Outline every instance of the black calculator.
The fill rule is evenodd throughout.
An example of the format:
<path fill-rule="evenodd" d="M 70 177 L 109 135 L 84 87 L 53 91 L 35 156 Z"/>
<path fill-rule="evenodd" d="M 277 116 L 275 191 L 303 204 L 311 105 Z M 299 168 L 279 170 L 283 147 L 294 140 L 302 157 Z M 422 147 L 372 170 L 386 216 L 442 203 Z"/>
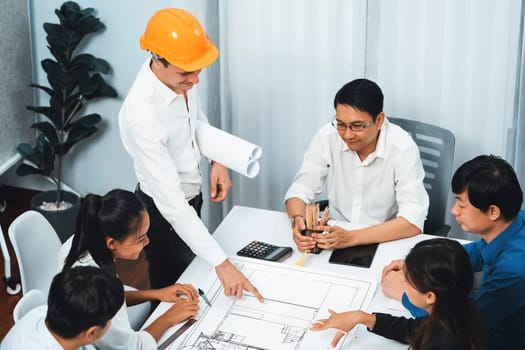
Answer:
<path fill-rule="evenodd" d="M 271 261 L 279 261 L 283 260 L 292 254 L 292 247 L 281 247 L 260 241 L 254 240 L 246 246 L 237 252 L 237 255 L 247 257 Z"/>

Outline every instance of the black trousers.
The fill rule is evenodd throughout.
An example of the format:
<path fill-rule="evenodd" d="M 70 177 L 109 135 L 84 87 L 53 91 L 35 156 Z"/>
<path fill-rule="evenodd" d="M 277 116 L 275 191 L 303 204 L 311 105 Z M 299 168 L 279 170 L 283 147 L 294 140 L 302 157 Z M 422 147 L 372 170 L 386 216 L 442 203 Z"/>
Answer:
<path fill-rule="evenodd" d="M 148 231 L 148 235 L 150 242 L 145 248 L 146 257 L 149 264 L 149 276 L 151 288 L 155 289 L 173 285 L 191 262 L 195 256 L 191 250 L 175 231 L 168 221 L 167 222 L 157 208 L 152 198 L 140 190 L 140 186 L 138 184 L 135 192 L 145 204 L 150 218 L 150 227 Z M 202 194 L 200 194 L 188 202 L 196 211 L 200 218 L 203 201 Z"/>

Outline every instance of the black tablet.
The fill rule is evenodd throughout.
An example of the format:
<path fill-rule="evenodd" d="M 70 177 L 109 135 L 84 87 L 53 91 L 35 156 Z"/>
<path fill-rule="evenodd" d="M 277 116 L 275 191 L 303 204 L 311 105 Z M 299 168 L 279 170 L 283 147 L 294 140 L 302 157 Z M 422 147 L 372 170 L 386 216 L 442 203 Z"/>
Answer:
<path fill-rule="evenodd" d="M 371 264 L 375 255 L 379 243 L 374 243 L 366 245 L 356 246 L 341 249 L 337 249 L 333 251 L 330 257 L 329 261 L 330 263 L 339 264 L 349 265 L 368 268 Z"/>

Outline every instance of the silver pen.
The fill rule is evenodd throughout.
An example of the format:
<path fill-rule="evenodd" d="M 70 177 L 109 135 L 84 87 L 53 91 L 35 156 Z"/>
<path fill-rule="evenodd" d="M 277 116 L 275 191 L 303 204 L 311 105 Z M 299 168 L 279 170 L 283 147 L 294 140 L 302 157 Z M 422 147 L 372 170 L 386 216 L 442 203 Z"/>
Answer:
<path fill-rule="evenodd" d="M 202 297 L 204 301 L 205 301 L 207 305 L 211 307 L 211 303 L 210 302 L 206 296 L 203 290 L 199 288 L 198 287 L 198 292 L 200 296 L 201 297 Z"/>

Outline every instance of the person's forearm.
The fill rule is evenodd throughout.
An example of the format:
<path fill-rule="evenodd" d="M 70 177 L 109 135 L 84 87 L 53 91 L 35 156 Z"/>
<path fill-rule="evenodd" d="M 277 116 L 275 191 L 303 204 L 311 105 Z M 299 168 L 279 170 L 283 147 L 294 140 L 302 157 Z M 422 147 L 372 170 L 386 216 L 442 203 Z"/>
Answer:
<path fill-rule="evenodd" d="M 171 325 L 168 318 L 164 315 L 161 315 L 146 328 L 144 330 L 152 335 L 154 339 L 158 342 L 162 336 Z"/>
<path fill-rule="evenodd" d="M 301 216 L 304 218 L 306 210 L 306 204 L 303 200 L 293 197 L 295 198 L 289 198 L 286 202 L 286 211 L 289 217 L 289 218 L 293 218 L 296 216 Z"/>
<path fill-rule="evenodd" d="M 359 233 L 356 238 L 356 245 L 360 245 L 374 243 L 379 243 L 414 236 L 421 232 L 419 228 L 411 223 L 403 217 L 398 217 L 383 223 L 357 230 Z"/>
<path fill-rule="evenodd" d="M 373 329 L 375 325 L 376 321 L 376 316 L 373 314 L 368 313 L 363 311 L 359 311 L 359 323 L 363 324 L 364 325 L 369 329 Z"/>
<path fill-rule="evenodd" d="M 131 306 L 142 303 L 143 302 L 154 300 L 159 300 L 157 293 L 157 290 L 151 289 L 147 290 L 127 291 L 125 293 L 126 304 L 127 306 Z"/>

